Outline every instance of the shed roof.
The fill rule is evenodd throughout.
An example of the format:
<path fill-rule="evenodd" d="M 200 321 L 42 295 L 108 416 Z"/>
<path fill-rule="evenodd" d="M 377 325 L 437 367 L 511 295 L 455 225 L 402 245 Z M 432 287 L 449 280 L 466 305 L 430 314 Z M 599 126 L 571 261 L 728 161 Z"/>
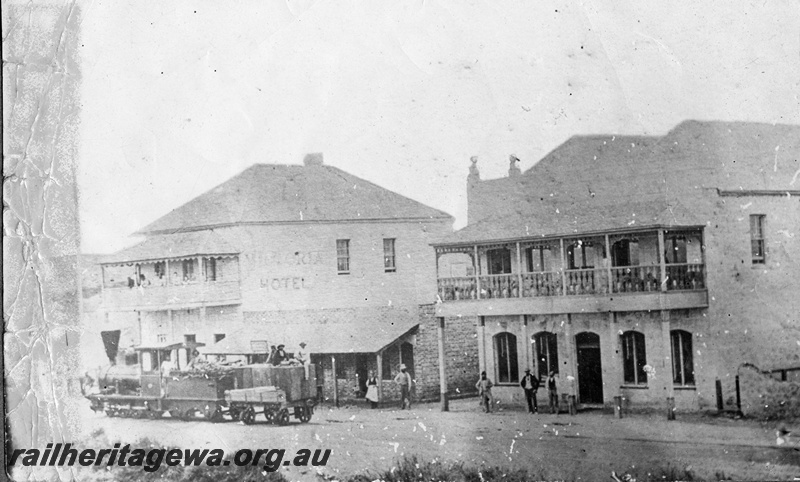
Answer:
<path fill-rule="evenodd" d="M 266 340 L 270 346 L 284 344 L 287 352 L 295 352 L 301 342 L 305 342 L 307 351 L 312 354 L 367 353 L 376 353 L 411 331 L 418 326 L 418 322 L 411 320 L 405 322 L 377 323 L 372 319 L 362 321 L 319 323 L 297 323 L 271 324 L 264 327 L 263 333 L 256 337 L 260 340 Z M 262 352 L 255 352 L 250 339 L 240 334 L 227 337 L 219 342 L 199 350 L 204 354 L 257 354 Z"/>

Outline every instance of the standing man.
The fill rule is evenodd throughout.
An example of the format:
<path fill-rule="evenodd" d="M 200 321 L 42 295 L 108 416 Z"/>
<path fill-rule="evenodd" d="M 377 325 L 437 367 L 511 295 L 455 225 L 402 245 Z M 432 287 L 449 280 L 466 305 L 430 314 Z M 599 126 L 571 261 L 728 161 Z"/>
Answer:
<path fill-rule="evenodd" d="M 306 381 L 309 377 L 310 367 L 310 355 L 306 349 L 306 343 L 302 341 L 299 345 L 300 347 L 295 355 L 295 357 L 299 362 L 303 364 L 305 372 L 305 377 Z"/>
<path fill-rule="evenodd" d="M 550 409 L 551 413 L 559 414 L 558 395 L 556 384 L 555 373 L 554 371 L 549 371 L 549 376 L 547 380 L 547 386 L 549 393 L 549 401 Z"/>
<path fill-rule="evenodd" d="M 491 389 L 493 385 L 490 379 L 488 379 L 485 371 L 483 371 L 479 380 L 476 384 L 482 404 L 486 413 L 490 413 L 492 409 L 491 405 L 493 404 L 492 395 Z"/>
<path fill-rule="evenodd" d="M 520 384 L 524 391 L 528 407 L 529 413 L 538 413 L 538 407 L 536 393 L 541 382 L 532 374 L 530 369 L 525 369 L 525 375 L 521 381 Z"/>
<path fill-rule="evenodd" d="M 409 373 L 406 372 L 407 368 L 405 364 L 400 364 L 400 371 L 393 381 L 401 387 L 401 409 L 411 408 L 410 395 L 410 389 L 412 381 Z"/>

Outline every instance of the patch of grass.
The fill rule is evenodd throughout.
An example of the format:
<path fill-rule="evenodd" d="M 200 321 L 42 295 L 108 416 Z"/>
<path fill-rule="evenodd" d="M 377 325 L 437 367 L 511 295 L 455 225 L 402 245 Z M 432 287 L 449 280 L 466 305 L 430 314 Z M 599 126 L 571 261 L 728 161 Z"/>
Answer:
<path fill-rule="evenodd" d="M 345 482 L 373 482 L 377 480 L 384 482 L 437 481 L 458 482 L 491 482 L 495 481 L 514 482 L 523 482 L 533 480 L 544 480 L 543 476 L 538 478 L 524 469 L 514 470 L 503 469 L 498 467 L 466 467 L 461 463 L 452 463 L 420 462 L 416 456 L 400 458 L 395 467 L 390 470 L 376 473 L 364 473 L 347 478 Z"/>

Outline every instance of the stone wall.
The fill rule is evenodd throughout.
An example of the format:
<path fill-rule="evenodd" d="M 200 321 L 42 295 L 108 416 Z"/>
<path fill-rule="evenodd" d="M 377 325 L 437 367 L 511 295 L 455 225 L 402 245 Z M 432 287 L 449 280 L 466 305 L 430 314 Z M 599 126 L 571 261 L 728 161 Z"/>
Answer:
<path fill-rule="evenodd" d="M 754 418 L 770 420 L 781 419 L 800 419 L 800 380 L 794 381 L 780 381 L 770 374 L 762 372 L 753 366 L 748 365 L 741 367 L 738 371 L 740 382 L 741 410 L 745 416 Z M 724 409 L 729 410 L 736 410 L 735 376 L 732 380 L 726 380 L 723 384 L 723 393 Z"/>

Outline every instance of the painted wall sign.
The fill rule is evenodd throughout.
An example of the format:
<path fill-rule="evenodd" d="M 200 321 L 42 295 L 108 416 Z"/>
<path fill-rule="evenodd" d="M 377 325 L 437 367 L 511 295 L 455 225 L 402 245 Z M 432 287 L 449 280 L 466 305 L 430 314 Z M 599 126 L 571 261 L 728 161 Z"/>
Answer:
<path fill-rule="evenodd" d="M 262 289 L 268 289 L 277 291 L 280 290 L 298 290 L 307 289 L 304 278 L 300 277 L 282 277 L 278 278 L 260 278 L 260 285 Z"/>

